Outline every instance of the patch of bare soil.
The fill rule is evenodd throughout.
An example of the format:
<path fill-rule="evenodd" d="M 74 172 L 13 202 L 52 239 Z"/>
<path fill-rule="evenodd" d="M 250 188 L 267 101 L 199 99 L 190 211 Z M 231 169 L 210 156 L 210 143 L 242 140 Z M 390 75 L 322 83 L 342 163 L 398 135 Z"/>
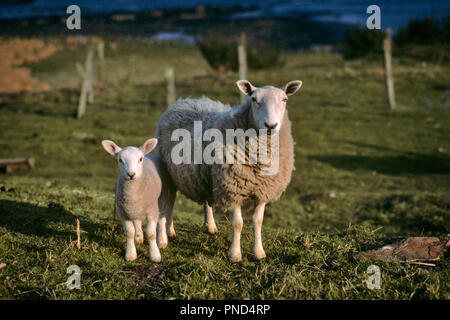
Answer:
<path fill-rule="evenodd" d="M 135 286 L 138 291 L 146 289 L 151 288 L 156 284 L 161 281 L 164 277 L 163 268 L 159 266 L 155 265 L 138 265 L 126 269 L 122 271 L 129 282 Z"/>

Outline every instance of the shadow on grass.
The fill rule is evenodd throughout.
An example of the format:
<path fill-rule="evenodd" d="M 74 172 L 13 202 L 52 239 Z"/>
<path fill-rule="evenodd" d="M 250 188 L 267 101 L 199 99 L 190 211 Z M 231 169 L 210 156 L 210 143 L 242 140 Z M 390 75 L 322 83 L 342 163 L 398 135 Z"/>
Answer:
<path fill-rule="evenodd" d="M 412 155 L 390 156 L 370 156 L 348 155 L 318 155 L 307 157 L 310 159 L 319 161 L 333 166 L 337 168 L 351 171 L 356 170 L 362 170 L 375 171 L 381 174 L 395 175 L 412 174 L 450 174 L 450 161 L 449 157 L 433 155 Z"/>
<path fill-rule="evenodd" d="M 401 195 L 392 195 L 362 203 L 356 212 L 355 216 L 357 223 L 368 223 L 375 227 L 383 227 L 386 234 L 398 234 L 412 236 L 446 236 L 450 230 L 450 223 L 448 210 L 450 206 L 450 198 L 446 196 L 440 197 L 432 195 L 412 195 L 405 194 Z"/>
<path fill-rule="evenodd" d="M 98 235 L 98 231 L 106 229 L 107 225 L 105 224 L 94 223 L 81 217 L 76 216 L 59 204 L 52 202 L 46 207 L 39 206 L 23 202 L 7 200 L 0 200 L 0 225 L 10 231 L 21 233 L 25 235 L 34 235 L 48 238 L 53 237 L 58 237 L 76 240 L 76 219 L 80 219 L 81 230 L 87 232 L 90 239 L 101 243 L 108 244 L 109 240 Z M 73 231 L 66 231 L 69 224 Z M 50 223 L 55 225 L 49 226 Z M 104 232 L 99 233 L 104 235 Z"/>

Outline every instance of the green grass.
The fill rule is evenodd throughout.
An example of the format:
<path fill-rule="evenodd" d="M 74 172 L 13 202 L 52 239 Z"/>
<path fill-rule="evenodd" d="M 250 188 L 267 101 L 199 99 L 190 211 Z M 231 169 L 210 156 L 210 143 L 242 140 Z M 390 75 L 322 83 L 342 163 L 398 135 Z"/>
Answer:
<path fill-rule="evenodd" d="M 450 299 L 450 268 L 448 255 L 437 261 L 435 268 L 424 268 L 391 262 L 360 262 L 352 257 L 352 252 L 371 249 L 407 236 L 418 235 L 436 236 L 447 239 L 450 232 L 450 134 L 449 99 L 450 67 L 408 59 L 394 59 L 395 85 L 400 110 L 387 111 L 381 60 L 373 58 L 348 62 L 336 55 L 285 54 L 283 68 L 252 72 L 248 78 L 256 85 L 272 84 L 280 86 L 292 79 L 303 80 L 303 88 L 289 100 L 289 116 L 293 123 L 296 168 L 290 185 L 280 200 L 267 208 L 263 228 L 263 242 L 268 257 L 263 261 L 256 261 L 251 254 L 252 232 L 250 211 L 244 212 L 244 226 L 242 239 L 243 261 L 237 264 L 230 263 L 226 257 L 231 238 L 231 228 L 227 216 L 216 216 L 219 233 L 213 236 L 206 234 L 202 226 L 202 208 L 179 194 L 175 207 L 175 226 L 178 236 L 162 253 L 162 262 L 157 265 L 149 261 L 147 245 L 138 245 L 138 259 L 132 263 L 124 260 L 125 239 L 121 224 L 113 213 L 116 163 L 100 146 L 101 139 L 112 139 L 120 145 L 138 145 L 154 134 L 158 117 L 165 109 L 165 86 L 162 81 L 165 65 L 176 65 L 177 95 L 195 97 L 205 95 L 224 102 L 235 103 L 239 100 L 235 73 L 227 75 L 223 83 L 217 81 L 195 48 L 146 44 L 127 40 L 119 43 L 119 49 L 107 56 L 108 90 L 99 92 L 82 120 L 75 119 L 78 91 L 70 88 L 43 93 L 25 93 L 0 96 L 0 158 L 30 156 L 36 159 L 36 169 L 0 175 L 0 263 L 7 263 L 0 271 L 0 298 L 5 299 L 359 299 Z M 62 52 L 31 66 L 35 76 L 63 88 L 76 82 L 76 74 L 69 71 L 75 53 Z M 66 268 L 74 263 L 82 269 L 81 290 L 66 289 Z M 375 264 L 381 268 L 381 290 L 369 290 L 365 283 L 367 266 Z M 75 219 L 81 222 L 81 251 L 76 246 Z M 127 70 L 134 70 L 127 78 Z"/>

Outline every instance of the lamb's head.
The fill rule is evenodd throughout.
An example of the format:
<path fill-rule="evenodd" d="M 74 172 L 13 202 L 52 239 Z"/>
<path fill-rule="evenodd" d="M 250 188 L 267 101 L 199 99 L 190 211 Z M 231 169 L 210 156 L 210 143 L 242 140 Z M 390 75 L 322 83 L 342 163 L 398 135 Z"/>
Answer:
<path fill-rule="evenodd" d="M 112 141 L 108 140 L 103 140 L 102 143 L 103 146 L 106 151 L 117 158 L 119 170 L 119 175 L 128 180 L 133 180 L 139 178 L 142 174 L 143 168 L 143 164 L 144 156 L 153 150 L 157 144 L 157 138 L 153 138 L 147 140 L 140 148 L 130 146 L 123 148 L 120 147 Z"/>
<path fill-rule="evenodd" d="M 254 87 L 248 80 L 239 80 L 237 83 L 238 88 L 246 95 L 251 98 L 251 108 L 249 116 L 250 125 L 255 129 L 268 129 L 273 132 L 277 132 L 282 127 L 288 97 L 296 92 L 300 89 L 302 82 L 298 80 L 290 81 L 283 88 L 278 88 L 271 86 L 266 86 L 258 88 Z"/>

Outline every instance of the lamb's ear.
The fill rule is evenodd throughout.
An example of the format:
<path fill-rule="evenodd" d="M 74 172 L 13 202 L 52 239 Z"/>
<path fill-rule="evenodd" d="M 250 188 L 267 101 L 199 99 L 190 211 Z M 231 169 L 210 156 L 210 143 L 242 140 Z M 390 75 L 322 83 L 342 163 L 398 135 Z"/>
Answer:
<path fill-rule="evenodd" d="M 102 144 L 105 150 L 109 153 L 114 156 L 119 152 L 121 151 L 121 148 L 114 143 L 113 141 L 108 140 L 104 140 L 103 139 Z"/>
<path fill-rule="evenodd" d="M 152 151 L 156 146 L 158 142 L 159 141 L 155 138 L 150 138 L 152 139 L 148 139 L 140 148 L 143 153 L 146 154 Z"/>
<path fill-rule="evenodd" d="M 252 94 L 257 88 L 252 85 L 249 81 L 245 80 L 240 80 L 236 82 L 236 83 L 240 91 L 241 91 L 246 95 L 251 96 Z"/>
<path fill-rule="evenodd" d="M 294 80 L 289 82 L 282 88 L 288 96 L 292 95 L 298 91 L 302 85 L 302 81 L 298 80 Z"/>

